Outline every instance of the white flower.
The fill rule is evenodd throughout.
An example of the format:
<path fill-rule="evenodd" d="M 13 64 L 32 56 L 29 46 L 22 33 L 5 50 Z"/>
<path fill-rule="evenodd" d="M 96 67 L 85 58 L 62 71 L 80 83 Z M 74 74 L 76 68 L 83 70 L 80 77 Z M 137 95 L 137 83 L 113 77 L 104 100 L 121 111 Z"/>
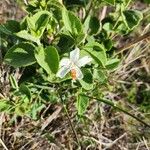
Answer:
<path fill-rule="evenodd" d="M 91 58 L 87 56 L 85 56 L 79 59 L 79 55 L 80 51 L 79 48 L 76 48 L 76 49 L 70 52 L 70 58 L 63 58 L 60 62 L 60 67 L 61 67 L 57 73 L 56 76 L 62 78 L 68 73 L 71 72 L 71 76 L 73 80 L 79 79 L 79 80 L 83 78 L 83 75 L 80 69 L 80 68 L 84 66 L 92 61 L 92 58 Z"/>

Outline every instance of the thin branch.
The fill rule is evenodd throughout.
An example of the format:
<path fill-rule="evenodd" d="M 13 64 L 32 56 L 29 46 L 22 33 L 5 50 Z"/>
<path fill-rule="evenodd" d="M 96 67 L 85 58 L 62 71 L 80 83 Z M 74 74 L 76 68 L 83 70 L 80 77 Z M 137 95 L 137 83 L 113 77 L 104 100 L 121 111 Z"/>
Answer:
<path fill-rule="evenodd" d="M 68 111 L 66 107 L 67 106 L 63 104 L 63 108 L 64 108 L 66 114 L 69 121 L 69 123 L 74 134 L 76 139 L 76 141 L 80 147 L 81 149 L 81 145 L 76 132 L 70 118 Z"/>
<path fill-rule="evenodd" d="M 99 15 L 99 18 L 101 22 L 104 18 L 105 18 L 107 10 L 107 6 L 104 6 L 102 10 L 101 15 Z"/>
<path fill-rule="evenodd" d="M 117 109 L 131 117 L 135 119 L 146 126 L 150 128 L 150 125 L 145 122 L 137 117 L 130 113 L 128 112 L 130 111 L 121 108 L 121 106 L 117 105 L 110 100 L 102 98 L 97 98 L 89 96 L 82 94 L 81 95 L 88 97 L 88 98 L 97 100 L 111 106 Z"/>
<path fill-rule="evenodd" d="M 132 47 L 136 44 L 139 43 L 139 42 L 144 40 L 150 37 L 150 32 L 147 33 L 137 38 L 130 43 L 126 44 L 126 45 L 119 48 L 118 47 L 118 52 L 114 55 L 117 55 Z"/>
<path fill-rule="evenodd" d="M 1 143 L 5 150 L 9 150 L 8 149 L 2 140 L 0 138 L 0 143 Z"/>
<path fill-rule="evenodd" d="M 28 1 L 27 0 L 23 0 L 25 5 L 28 5 Z"/>
<path fill-rule="evenodd" d="M 120 136 L 120 137 L 116 139 L 111 143 L 107 144 L 107 146 L 103 149 L 106 150 L 110 148 L 116 144 L 118 144 L 116 143 L 127 135 L 127 133 L 124 133 L 124 134 Z"/>

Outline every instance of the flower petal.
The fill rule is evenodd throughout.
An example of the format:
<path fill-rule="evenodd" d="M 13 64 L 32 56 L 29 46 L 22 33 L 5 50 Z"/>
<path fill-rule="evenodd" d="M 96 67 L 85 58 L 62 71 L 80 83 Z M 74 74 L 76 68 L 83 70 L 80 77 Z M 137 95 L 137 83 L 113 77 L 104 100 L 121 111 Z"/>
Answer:
<path fill-rule="evenodd" d="M 80 50 L 81 49 L 78 48 L 74 49 L 74 50 L 70 52 L 70 60 L 75 63 L 76 62 L 78 61 L 79 57 Z"/>
<path fill-rule="evenodd" d="M 56 75 L 56 76 L 61 78 L 65 77 L 65 75 L 72 69 L 70 67 L 62 66 L 64 67 L 60 68 Z"/>
<path fill-rule="evenodd" d="M 71 64 L 70 59 L 66 58 L 63 58 L 60 62 L 60 66 L 63 67 L 61 66 L 66 66 L 66 67 L 70 65 Z"/>
<path fill-rule="evenodd" d="M 84 66 L 92 61 L 92 60 L 93 59 L 88 56 L 84 56 L 83 58 L 79 59 L 79 61 L 77 63 L 78 67 L 80 67 Z"/>
<path fill-rule="evenodd" d="M 76 78 L 79 79 L 79 80 L 83 78 L 83 75 L 79 67 L 75 67 L 76 73 Z"/>

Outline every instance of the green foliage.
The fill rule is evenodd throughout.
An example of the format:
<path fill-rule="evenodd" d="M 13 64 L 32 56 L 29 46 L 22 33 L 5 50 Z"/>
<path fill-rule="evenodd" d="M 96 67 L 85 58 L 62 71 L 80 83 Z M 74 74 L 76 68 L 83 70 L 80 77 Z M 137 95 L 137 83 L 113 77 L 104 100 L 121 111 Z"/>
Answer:
<path fill-rule="evenodd" d="M 100 44 L 96 42 L 91 42 L 87 44 L 86 44 L 84 48 L 87 53 L 91 56 L 96 63 L 102 66 L 105 66 L 105 64 L 107 61 L 106 53 L 106 49 Z"/>
<path fill-rule="evenodd" d="M 128 29 L 130 30 L 134 29 L 137 25 L 139 25 L 140 22 L 143 18 L 143 16 L 141 12 L 136 10 L 127 10 L 123 11 L 123 16 L 122 14 L 124 22 Z"/>
<path fill-rule="evenodd" d="M 10 83 L 12 88 L 17 90 L 18 88 L 18 84 L 14 76 L 10 75 L 10 79 L 9 77 Z"/>
<path fill-rule="evenodd" d="M 120 61 L 119 59 L 115 58 L 113 59 L 111 59 L 107 61 L 106 66 L 107 69 L 111 69 L 111 70 L 115 69 L 118 65 Z"/>
<path fill-rule="evenodd" d="M 34 42 L 38 44 L 40 43 L 40 40 L 37 38 L 28 33 L 28 31 L 24 30 L 21 31 L 17 33 L 16 32 L 16 36 L 17 36 L 24 39 Z"/>
<path fill-rule="evenodd" d="M 92 73 L 89 69 L 85 69 L 83 70 L 82 70 L 84 74 L 84 78 L 83 79 L 79 81 L 83 89 L 88 90 L 92 90 L 93 88 L 93 78 Z"/>
<path fill-rule="evenodd" d="M 62 8 L 62 17 L 64 25 L 66 29 L 67 30 L 73 35 L 77 35 L 83 32 L 83 30 L 82 25 L 80 21 L 72 12 L 68 11 L 64 8 L 63 10 Z"/>
<path fill-rule="evenodd" d="M 4 33 L 8 35 L 12 35 L 14 33 L 18 32 L 20 30 L 20 26 L 19 22 L 18 22 L 14 20 L 10 20 L 5 23 L 7 24 L 4 24 L 0 25 L 0 32 Z"/>
<path fill-rule="evenodd" d="M 115 4 L 115 0 L 103 0 L 107 3 L 113 5 Z"/>
<path fill-rule="evenodd" d="M 3 112 L 9 112 L 9 111 L 11 108 L 11 106 L 8 100 L 2 99 L 0 101 L 0 111 Z"/>
<path fill-rule="evenodd" d="M 5 56 L 5 63 L 6 63 L 14 67 L 23 67 L 31 65 L 34 63 L 35 63 L 35 59 L 34 55 L 35 47 L 33 44 L 29 43 L 20 43 L 15 45 L 11 48 L 10 48 Z"/>
<path fill-rule="evenodd" d="M 101 27 L 100 21 L 99 21 L 97 17 L 93 17 L 89 15 L 85 21 L 83 25 L 84 25 L 84 32 L 90 35 L 95 34 L 96 34 L 100 31 Z"/>
<path fill-rule="evenodd" d="M 48 23 L 50 17 L 50 13 L 47 11 L 40 11 L 38 12 L 32 16 L 31 17 L 27 17 L 27 21 L 28 27 L 31 33 L 34 37 L 39 37 L 39 39 L 42 35 Z"/>
<path fill-rule="evenodd" d="M 76 105 L 79 117 L 80 116 L 82 116 L 85 112 L 88 106 L 89 102 L 89 98 L 83 95 L 81 95 L 79 94 L 78 96 Z"/>
<path fill-rule="evenodd" d="M 6 48 L 4 54 L 4 63 L 5 63 L 16 68 L 22 68 L 25 70 L 19 82 L 14 76 L 10 75 L 10 83 L 11 87 L 10 94 L 11 96 L 5 99 L 0 100 L 0 110 L 19 115 L 26 115 L 34 119 L 38 119 L 38 114 L 46 107 L 47 103 L 64 103 L 74 95 L 76 95 L 76 106 L 79 116 L 83 116 L 88 106 L 90 98 L 84 95 L 86 94 L 93 96 L 102 95 L 96 92 L 103 87 L 101 85 L 107 85 L 109 71 L 113 71 L 118 66 L 120 61 L 118 58 L 114 58 L 113 53 L 115 53 L 116 44 L 112 37 L 117 37 L 117 35 L 121 35 L 128 34 L 134 30 L 140 23 L 143 18 L 142 13 L 137 10 L 129 9 L 130 0 L 122 1 L 124 0 L 110 0 L 96 1 L 98 0 L 90 1 L 86 0 L 74 1 L 64 1 L 64 4 L 55 0 L 43 0 L 41 1 L 31 0 L 26 7 L 27 15 L 19 22 L 14 20 L 8 21 L 4 24 L 0 25 L 0 34 L 4 35 L 2 41 L 2 46 Z M 113 12 L 106 15 L 101 21 L 97 11 L 105 5 L 108 5 L 113 8 Z M 75 48 L 79 48 L 80 57 L 78 61 L 73 59 L 77 56 L 71 56 Z M 105 101 L 105 103 L 114 107 L 116 106 L 109 101 Z M 32 70 L 30 75 L 26 78 L 26 71 Z M 64 75 L 61 79 L 58 75 L 61 70 Z M 60 62 L 64 58 L 68 60 L 68 62 Z M 76 77 L 79 72 L 82 78 Z M 86 63 L 83 61 L 90 61 Z"/>
<path fill-rule="evenodd" d="M 45 69 L 45 70 L 50 76 L 52 72 L 53 73 L 55 73 L 56 74 L 58 70 L 59 64 L 59 56 L 56 48 L 51 46 L 48 47 L 47 46 L 44 50 L 42 47 L 37 48 L 37 49 L 35 53 L 35 57 L 38 63 L 41 67 Z"/>

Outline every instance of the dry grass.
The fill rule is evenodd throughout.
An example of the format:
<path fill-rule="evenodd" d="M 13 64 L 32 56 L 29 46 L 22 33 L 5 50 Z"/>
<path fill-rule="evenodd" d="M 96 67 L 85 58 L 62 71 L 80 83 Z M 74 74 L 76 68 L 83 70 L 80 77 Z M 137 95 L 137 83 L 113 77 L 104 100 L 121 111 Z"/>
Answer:
<path fill-rule="evenodd" d="M 77 136 L 82 146 L 83 150 L 150 150 L 150 133 L 148 129 L 133 119 L 120 112 L 118 112 L 105 104 L 99 103 L 96 101 L 92 101 L 89 107 L 84 120 L 85 121 L 79 120 L 75 117 L 76 113 L 74 104 L 68 104 L 69 116 L 74 128 L 77 132 Z M 26 117 L 22 117 L 10 116 L 1 112 L 0 116 L 0 150 L 34 150 L 32 149 L 41 150 L 75 150 L 80 149 L 78 144 L 76 141 L 74 133 L 72 131 L 67 117 L 60 106 L 52 105 L 50 104 L 47 108 L 44 113 L 46 114 L 50 109 L 54 110 L 48 116 L 44 117 L 44 114 L 39 121 L 34 121 Z M 138 90 L 142 85 L 148 90 L 150 90 L 150 49 L 150 45 L 148 39 L 135 44 L 135 45 L 123 53 L 123 58 L 121 63 L 119 67 L 115 71 L 110 74 L 110 85 L 108 88 L 107 93 L 105 90 L 105 96 L 115 102 L 118 102 L 128 108 L 129 108 L 130 112 L 144 119 L 147 113 L 141 113 L 137 107 L 136 103 L 132 104 L 128 102 L 128 95 L 129 91 L 134 84 Z M 3 18 L 1 17 L 0 21 L 4 22 L 9 18 L 19 18 L 21 17 L 16 15 L 18 11 L 20 15 L 20 9 L 9 0 L 3 0 L 0 5 L 1 11 Z M 150 25 L 148 25 L 135 34 L 132 35 L 133 38 L 140 36 L 150 30 Z M 10 72 L 4 69 L 6 67 L 2 66 L 4 73 L 10 74 Z M 149 117 L 144 121 L 150 122 Z M 7 13 L 12 15 L 5 16 Z M 2 84 L 1 88 L 5 86 Z M 144 77 L 140 76 L 144 75 Z M 5 82 L 1 82 L 1 84 Z"/>

